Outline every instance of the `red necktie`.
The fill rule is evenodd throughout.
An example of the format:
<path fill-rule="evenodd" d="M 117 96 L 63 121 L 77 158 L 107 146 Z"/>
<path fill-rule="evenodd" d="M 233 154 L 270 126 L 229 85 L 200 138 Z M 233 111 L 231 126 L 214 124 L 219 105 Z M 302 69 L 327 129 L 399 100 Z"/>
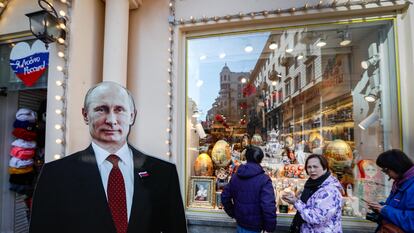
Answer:
<path fill-rule="evenodd" d="M 118 163 L 120 159 L 118 156 L 112 154 L 107 157 L 106 161 L 107 160 L 112 163 L 113 166 L 110 172 L 108 180 L 107 191 L 108 201 L 109 207 L 111 211 L 112 217 L 116 227 L 118 233 L 126 233 L 128 224 L 127 215 L 126 196 L 125 185 L 122 173 L 118 166 Z"/>

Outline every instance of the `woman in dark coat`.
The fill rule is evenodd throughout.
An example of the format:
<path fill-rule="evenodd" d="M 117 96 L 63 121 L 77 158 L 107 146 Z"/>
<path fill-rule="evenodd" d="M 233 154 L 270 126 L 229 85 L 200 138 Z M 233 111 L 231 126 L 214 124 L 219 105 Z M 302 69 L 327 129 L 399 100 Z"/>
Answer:
<path fill-rule="evenodd" d="M 414 231 L 414 163 L 405 153 L 397 149 L 393 149 L 384 152 L 377 157 L 376 164 L 381 167 L 383 172 L 387 174 L 389 178 L 394 180 L 391 192 L 384 205 L 372 202 L 368 204 L 370 208 L 380 215 L 382 219 L 395 225 L 402 229 L 404 232 L 413 233 Z"/>
<path fill-rule="evenodd" d="M 268 175 L 266 175 L 260 164 L 264 156 L 263 152 L 259 147 L 253 146 L 248 146 L 246 152 L 246 157 L 247 163 L 239 167 L 236 174 L 233 175 L 228 185 L 226 185 L 221 197 L 222 203 L 227 214 L 231 217 L 236 219 L 237 225 L 237 233 L 257 233 L 263 230 L 267 232 L 273 232 L 276 227 L 276 217 L 275 196 L 271 180 Z"/>

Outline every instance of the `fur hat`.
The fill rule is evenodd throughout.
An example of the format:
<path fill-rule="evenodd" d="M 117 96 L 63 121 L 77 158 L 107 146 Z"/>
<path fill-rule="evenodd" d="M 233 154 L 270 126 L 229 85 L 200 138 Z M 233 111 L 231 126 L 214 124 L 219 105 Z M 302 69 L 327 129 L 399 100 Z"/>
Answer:
<path fill-rule="evenodd" d="M 15 146 L 28 149 L 36 148 L 37 144 L 36 141 L 28 141 L 21 139 L 17 139 L 13 141 L 11 145 L 14 146 Z"/>
<path fill-rule="evenodd" d="M 14 157 L 12 156 L 9 161 L 9 167 L 21 168 L 33 165 L 34 162 L 33 159 L 23 160 L 16 157 Z"/>
<path fill-rule="evenodd" d="M 10 155 L 17 158 L 25 160 L 33 158 L 35 154 L 35 150 L 33 149 L 27 149 L 19 147 L 17 147 L 13 146 L 10 151 Z"/>
<path fill-rule="evenodd" d="M 27 141 L 31 141 L 37 138 L 37 133 L 33 131 L 29 131 L 25 129 L 21 128 L 15 128 L 12 133 L 16 138 L 19 138 Z"/>
<path fill-rule="evenodd" d="M 21 108 L 17 111 L 16 115 L 16 119 L 22 121 L 36 122 L 37 118 L 37 113 L 29 109 L 25 108 Z"/>

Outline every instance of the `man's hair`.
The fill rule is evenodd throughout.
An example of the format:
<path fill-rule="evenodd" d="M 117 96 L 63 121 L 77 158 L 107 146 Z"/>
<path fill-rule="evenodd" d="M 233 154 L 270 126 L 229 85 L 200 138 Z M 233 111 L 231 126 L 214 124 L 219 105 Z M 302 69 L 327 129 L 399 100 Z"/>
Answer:
<path fill-rule="evenodd" d="M 104 81 L 102 82 L 97 84 L 89 89 L 85 96 L 84 101 L 84 108 L 87 112 L 90 104 L 89 102 L 90 96 L 96 88 L 101 86 L 104 85 L 114 85 L 119 87 L 126 91 L 127 94 L 129 99 L 130 105 L 132 112 L 136 113 L 136 109 L 134 100 L 130 91 L 121 85 L 117 83 L 110 81 Z"/>
<path fill-rule="evenodd" d="M 403 176 L 405 172 L 409 170 L 413 165 L 414 167 L 413 161 L 402 151 L 398 149 L 391 149 L 380 154 L 377 159 L 376 162 L 377 165 L 382 168 L 387 168 L 394 171 L 395 172 L 401 177 Z"/>
<path fill-rule="evenodd" d="M 327 160 L 324 156 L 316 154 L 312 154 L 310 155 L 306 158 L 305 165 L 305 170 L 308 175 L 307 167 L 308 163 L 308 161 L 313 158 L 314 158 L 318 159 L 324 171 L 325 170 L 329 170 L 329 165 Z"/>

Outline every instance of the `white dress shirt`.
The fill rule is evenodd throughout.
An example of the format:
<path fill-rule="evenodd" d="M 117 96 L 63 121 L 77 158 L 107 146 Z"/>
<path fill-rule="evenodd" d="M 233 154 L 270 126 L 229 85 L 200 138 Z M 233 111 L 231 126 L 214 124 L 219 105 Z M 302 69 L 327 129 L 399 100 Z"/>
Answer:
<path fill-rule="evenodd" d="M 120 158 L 118 165 L 124 178 L 126 193 L 127 215 L 129 220 L 130 215 L 131 211 L 132 201 L 134 190 L 134 177 L 133 156 L 132 152 L 129 148 L 127 143 L 115 153 L 112 153 L 116 155 Z M 92 142 L 92 146 L 94 151 L 101 177 L 103 186 L 108 200 L 107 188 L 108 184 L 109 174 L 112 168 L 113 164 L 105 159 L 111 154 L 96 144 Z"/>

